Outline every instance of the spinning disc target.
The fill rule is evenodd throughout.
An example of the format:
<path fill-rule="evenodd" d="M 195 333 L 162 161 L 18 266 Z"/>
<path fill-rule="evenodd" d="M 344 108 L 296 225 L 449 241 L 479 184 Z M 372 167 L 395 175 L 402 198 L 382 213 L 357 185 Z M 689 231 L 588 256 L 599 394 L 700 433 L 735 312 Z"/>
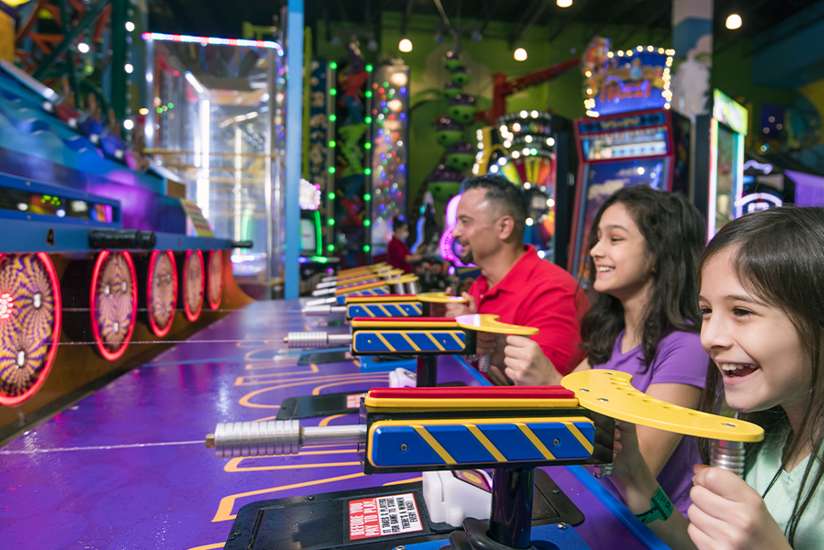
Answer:
<path fill-rule="evenodd" d="M 172 251 L 155 251 L 151 254 L 148 265 L 146 285 L 146 303 L 149 326 L 152 332 L 159 337 L 163 337 L 168 334 L 173 324 L 178 291 L 178 281 L 177 268 Z"/>
<path fill-rule="evenodd" d="M 0 255 L 0 405 L 17 405 L 34 395 L 44 383 L 53 365 L 61 332 L 61 314 L 62 310 L 60 288 L 54 265 L 45 253 Z"/>
<path fill-rule="evenodd" d="M 208 255 L 208 271 L 207 296 L 210 309 L 217 310 L 220 306 L 222 300 L 223 286 L 223 250 L 211 250 Z"/>
<path fill-rule="evenodd" d="M 94 266 L 89 302 L 92 331 L 97 350 L 106 360 L 115 361 L 125 353 L 135 328 L 138 298 L 135 267 L 130 253 L 125 251 L 121 252 L 102 251 L 98 256 Z"/>
<path fill-rule="evenodd" d="M 183 266 L 182 281 L 183 281 L 182 288 L 184 311 L 186 318 L 191 322 L 197 321 L 202 311 L 205 295 L 205 268 L 202 250 L 187 250 Z"/>

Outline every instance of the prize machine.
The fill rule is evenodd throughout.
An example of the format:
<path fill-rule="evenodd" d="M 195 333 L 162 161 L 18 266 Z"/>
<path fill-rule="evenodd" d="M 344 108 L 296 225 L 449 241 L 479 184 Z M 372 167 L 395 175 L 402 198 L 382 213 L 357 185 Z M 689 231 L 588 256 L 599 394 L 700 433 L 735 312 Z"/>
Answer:
<path fill-rule="evenodd" d="M 693 192 L 693 201 L 707 220 L 707 239 L 711 238 L 725 224 L 743 214 L 744 172 L 744 148 L 748 125 L 748 112 L 746 108 L 718 90 L 714 90 L 712 115 L 703 115 L 696 118 L 696 182 Z"/>
<path fill-rule="evenodd" d="M 814 174 L 804 171 L 787 169 L 761 159 L 751 158 L 744 163 L 743 188 L 743 195 L 740 201 L 740 211 L 742 215 L 784 205 L 805 206 L 821 206 L 824 202 L 824 176 Z"/>
<path fill-rule="evenodd" d="M 572 187 L 566 175 L 573 173 L 570 167 L 570 145 L 569 121 L 546 112 L 525 111 L 500 117 L 496 125 L 477 130 L 478 147 L 473 174 L 501 174 L 524 191 L 528 209 L 524 242 L 535 246 L 540 257 L 555 262 L 565 263 L 569 222 L 567 217 L 572 205 Z"/>
<path fill-rule="evenodd" d="M 585 265 L 590 227 L 599 209 L 610 195 L 623 188 L 638 185 L 645 185 L 662 190 L 687 192 L 688 186 L 690 121 L 670 110 L 670 70 L 675 50 L 638 45 L 634 50 L 611 51 L 608 39 L 596 38 L 587 49 L 582 67 L 584 75 L 586 118 L 576 121 L 576 135 L 580 162 L 571 236 L 568 270 L 581 280 L 586 280 Z"/>

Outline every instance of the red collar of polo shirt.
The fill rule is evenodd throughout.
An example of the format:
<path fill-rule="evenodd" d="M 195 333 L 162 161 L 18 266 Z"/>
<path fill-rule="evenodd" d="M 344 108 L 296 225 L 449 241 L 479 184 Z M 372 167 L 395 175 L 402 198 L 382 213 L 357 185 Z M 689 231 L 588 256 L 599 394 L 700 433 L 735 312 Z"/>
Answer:
<path fill-rule="evenodd" d="M 479 286 L 480 294 L 486 297 L 492 297 L 502 291 L 511 291 L 516 292 L 525 285 L 528 284 L 529 276 L 537 262 L 541 261 L 537 254 L 536 249 L 531 245 L 527 245 L 522 256 L 515 262 L 503 278 L 489 290 L 487 278 L 483 275 Z"/>

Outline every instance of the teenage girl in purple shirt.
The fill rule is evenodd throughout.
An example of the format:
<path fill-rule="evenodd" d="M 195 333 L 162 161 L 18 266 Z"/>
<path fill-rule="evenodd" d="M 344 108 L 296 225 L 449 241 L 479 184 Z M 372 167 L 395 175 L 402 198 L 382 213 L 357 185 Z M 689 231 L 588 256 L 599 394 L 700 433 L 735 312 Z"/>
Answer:
<path fill-rule="evenodd" d="M 697 264 L 705 241 L 704 222 L 697 210 L 682 196 L 645 187 L 624 188 L 611 196 L 599 210 L 590 233 L 588 268 L 590 286 L 598 294 L 581 325 L 582 338 L 587 357 L 576 369 L 605 368 L 632 373 L 632 385 L 650 396 L 682 406 L 698 408 L 710 361 L 699 339 L 700 315 L 698 304 Z M 638 426 L 638 436 L 642 457 L 676 507 L 684 512 L 688 508 L 693 465 L 702 462 L 695 439 Z M 517 337 L 509 336 L 504 350 L 508 376 L 517 375 L 517 371 L 537 362 Z M 604 482 L 612 489 L 609 479 Z"/>

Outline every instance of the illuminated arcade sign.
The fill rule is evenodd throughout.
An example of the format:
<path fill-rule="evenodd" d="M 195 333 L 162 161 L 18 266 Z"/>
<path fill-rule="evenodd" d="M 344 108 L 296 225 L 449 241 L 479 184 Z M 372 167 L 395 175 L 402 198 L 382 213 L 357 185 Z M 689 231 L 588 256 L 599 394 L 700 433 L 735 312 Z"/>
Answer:
<path fill-rule="evenodd" d="M 203 46 L 213 45 L 217 45 L 264 48 L 277 50 L 278 55 L 283 56 L 283 50 L 281 45 L 273 41 L 241 39 L 235 38 L 210 37 L 175 34 L 146 32 L 142 34 L 143 40 L 168 41 L 199 44 Z"/>
<path fill-rule="evenodd" d="M 743 106 L 719 90 L 715 89 L 713 95 L 713 118 L 729 127 L 735 132 L 746 136 L 748 129 L 748 110 Z"/>
<path fill-rule="evenodd" d="M 664 108 L 669 110 L 672 97 L 670 88 L 671 68 L 675 51 L 671 49 L 657 48 L 650 46 L 638 46 L 634 49 L 611 51 L 609 39 L 595 37 L 585 52 L 582 64 L 586 114 L 591 117 L 632 111 Z"/>

